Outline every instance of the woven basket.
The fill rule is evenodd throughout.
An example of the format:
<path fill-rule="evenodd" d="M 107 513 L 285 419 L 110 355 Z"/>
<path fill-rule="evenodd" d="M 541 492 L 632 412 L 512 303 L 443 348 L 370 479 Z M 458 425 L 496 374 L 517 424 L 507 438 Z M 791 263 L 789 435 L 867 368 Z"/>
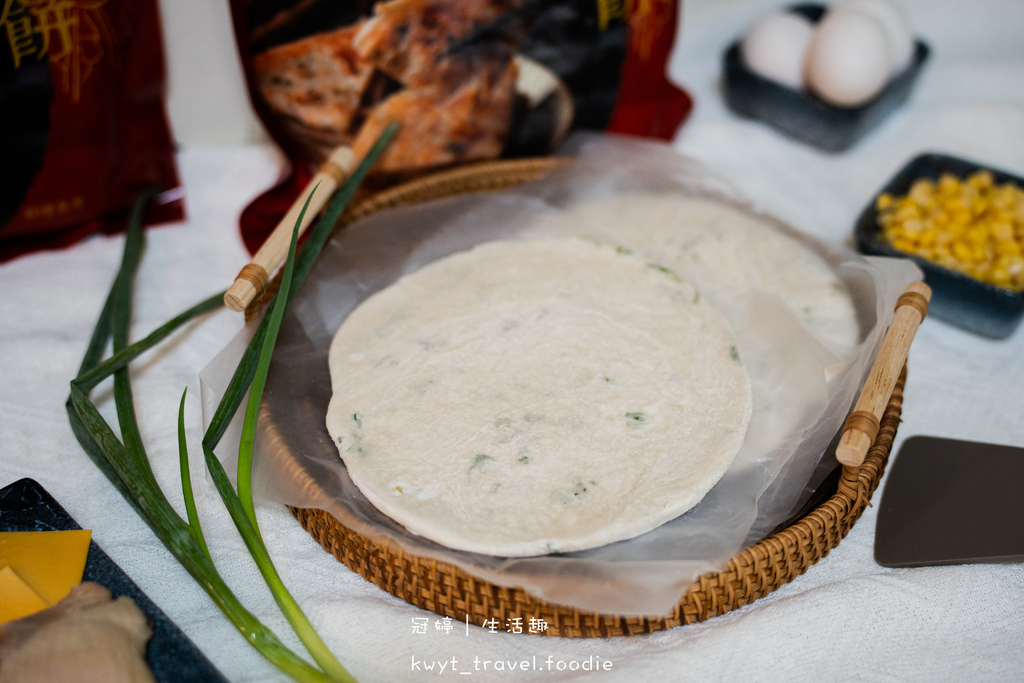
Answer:
<path fill-rule="evenodd" d="M 299 522 L 321 546 L 352 570 L 384 590 L 416 606 L 456 620 L 480 624 L 492 619 L 503 625 L 518 617 L 524 625 L 537 618 L 546 624 L 545 635 L 568 637 L 601 637 L 646 633 L 702 621 L 752 603 L 802 574 L 841 542 L 866 508 L 884 470 L 899 424 L 906 373 L 904 367 L 882 417 L 881 427 L 863 464 L 857 468 L 843 467 L 833 490 L 818 492 L 815 505 L 770 536 L 733 557 L 722 571 L 703 574 L 691 585 L 670 614 L 661 618 L 633 617 L 593 613 L 545 602 L 518 588 L 498 586 L 473 576 L 455 565 L 413 555 L 385 543 L 379 543 L 344 526 L 327 512 L 316 509 L 290 508 Z M 426 200 L 470 192 L 506 189 L 535 179 L 570 162 L 561 159 L 541 158 L 481 163 L 417 179 L 369 197 L 352 206 L 339 222 L 339 228 L 379 211 Z M 249 309 L 256 310 L 273 294 L 273 287 Z"/>

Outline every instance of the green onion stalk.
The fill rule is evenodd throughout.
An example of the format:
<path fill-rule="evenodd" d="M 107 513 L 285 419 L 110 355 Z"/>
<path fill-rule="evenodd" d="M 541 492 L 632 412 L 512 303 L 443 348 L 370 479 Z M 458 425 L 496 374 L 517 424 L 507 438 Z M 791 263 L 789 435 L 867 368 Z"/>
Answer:
<path fill-rule="evenodd" d="M 276 337 L 286 311 L 307 276 L 341 214 L 369 170 L 398 130 L 396 124 L 389 126 L 329 203 L 302 246 L 298 248 L 298 218 L 292 236 L 279 292 L 254 333 L 201 441 L 206 464 L 215 486 L 238 531 L 275 600 L 315 664 L 292 652 L 276 635 L 243 606 L 216 570 L 196 510 L 189 472 L 184 413 L 185 393 L 181 398 L 178 415 L 179 464 L 187 519 L 182 519 L 156 482 L 137 422 L 128 365 L 186 323 L 223 305 L 224 291 L 207 298 L 166 322 L 141 340 L 129 345 L 133 284 L 143 251 L 142 212 L 152 193 L 138 197 L 130 217 L 121 265 L 89 342 L 78 375 L 71 383 L 66 409 L 73 432 L 87 454 L 252 646 L 277 668 L 297 681 L 355 681 L 329 650 L 279 577 L 260 534 L 252 498 L 251 470 L 257 416 Z M 248 390 L 249 396 L 239 448 L 236 492 L 214 451 Z M 114 395 L 120 438 L 89 399 L 89 391 L 113 375 Z M 102 361 L 107 342 L 111 342 L 112 356 Z"/>

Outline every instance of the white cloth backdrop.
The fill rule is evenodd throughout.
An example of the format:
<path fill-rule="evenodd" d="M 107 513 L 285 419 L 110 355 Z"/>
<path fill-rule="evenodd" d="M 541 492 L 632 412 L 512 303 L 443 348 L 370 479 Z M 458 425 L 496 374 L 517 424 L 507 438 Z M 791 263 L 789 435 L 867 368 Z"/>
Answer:
<path fill-rule="evenodd" d="M 419 681 L 439 677 L 415 662 L 448 661 L 442 680 L 469 672 L 474 680 L 603 681 L 685 680 L 762 681 L 866 680 L 871 681 L 1022 680 L 1024 672 L 1024 565 L 985 565 L 895 570 L 880 568 L 872 559 L 876 511 L 870 508 L 837 550 L 790 584 L 748 607 L 700 624 L 645 636 L 596 640 L 544 638 L 457 626 L 450 634 L 434 628 L 437 616 L 409 606 L 352 573 L 325 552 L 278 505 L 260 505 L 256 511 L 279 570 L 337 655 L 360 681 Z M 751 20 L 778 4 L 760 0 L 686 0 L 681 41 L 669 72 L 695 96 L 696 108 L 673 144 L 728 178 L 760 206 L 800 229 L 836 243 L 847 241 L 854 218 L 870 195 L 907 159 L 926 149 L 954 153 L 1024 174 L 1024 4 L 1018 0 L 904 0 L 917 32 L 932 47 L 932 56 L 908 103 L 852 149 L 842 154 L 822 153 L 727 112 L 719 94 L 720 54 Z M 283 677 L 251 650 L 84 455 L 67 426 L 63 403 L 119 260 L 123 238 L 94 237 L 68 250 L 31 255 L 0 266 L 0 487 L 23 477 L 36 478 L 233 682 L 278 681 Z M 263 144 L 227 147 L 184 147 L 178 156 L 187 194 L 188 220 L 151 231 L 138 283 L 134 335 L 135 339 L 189 305 L 227 285 L 247 258 L 237 233 L 237 214 L 246 203 L 275 180 L 283 166 L 279 153 Z M 1008 339 L 991 342 L 929 318 L 920 329 L 911 354 L 904 413 L 896 448 L 910 435 L 927 434 L 1024 446 L 1024 326 Z M 198 371 L 235 335 L 241 320 L 224 310 L 189 328 L 137 363 L 133 373 L 141 427 L 159 480 L 168 492 L 179 488 L 175 427 L 179 393 L 188 385 L 187 412 L 198 505 L 222 571 L 246 604 L 297 649 L 205 476 L 200 454 Z M 533 659 L 552 671 L 495 672 L 495 661 Z M 571 662 L 611 662 L 611 671 L 558 671 Z M 106 415 L 114 414 L 107 385 L 95 393 Z M 414 618 L 428 618 L 426 634 L 413 633 Z M 167 40 L 174 50 L 184 36 L 171 32 Z"/>

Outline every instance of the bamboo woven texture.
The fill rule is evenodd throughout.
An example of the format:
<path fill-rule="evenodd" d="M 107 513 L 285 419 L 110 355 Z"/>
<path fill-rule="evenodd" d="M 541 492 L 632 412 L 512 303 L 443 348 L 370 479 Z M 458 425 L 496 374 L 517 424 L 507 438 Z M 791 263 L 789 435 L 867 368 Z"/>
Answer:
<path fill-rule="evenodd" d="M 749 604 L 798 577 L 840 543 L 866 508 L 886 466 L 899 421 L 906 373 L 904 369 L 881 420 L 881 429 L 863 464 L 858 468 L 843 468 L 837 492 L 793 524 L 735 555 L 722 571 L 703 574 L 688 589 L 669 615 L 659 618 L 618 616 L 593 613 L 544 602 L 517 588 L 499 586 L 477 578 L 454 565 L 418 557 L 370 539 L 345 527 L 329 514 L 317 509 L 291 509 L 300 523 L 320 545 L 355 572 L 382 589 L 416 606 L 460 621 L 466 618 L 477 625 L 493 618 L 503 624 L 516 617 L 529 624 L 531 618 L 541 619 L 548 625 L 544 635 L 568 637 L 602 637 L 647 633 L 703 621 Z"/>
<path fill-rule="evenodd" d="M 592 613 L 543 601 L 516 587 L 499 586 L 476 577 L 455 565 L 409 554 L 396 547 L 375 541 L 344 526 L 327 512 L 315 509 L 290 508 L 303 528 L 325 549 L 353 571 L 384 590 L 416 606 L 459 621 L 467 618 L 476 625 L 492 618 L 503 624 L 514 618 L 543 620 L 548 625 L 543 635 L 569 637 L 605 637 L 652 632 L 707 620 L 756 601 L 796 578 L 828 554 L 845 537 L 867 507 L 887 464 L 900 419 L 906 374 L 905 366 L 884 411 L 879 431 L 861 467 L 843 467 L 836 492 L 788 526 L 735 555 L 721 571 L 703 574 L 687 589 L 670 614 L 663 617 L 639 617 Z M 344 214 L 338 227 L 388 208 L 469 192 L 506 189 L 537 178 L 569 162 L 560 159 L 542 158 L 481 163 L 416 179 L 364 199 Z M 276 289 L 273 285 L 249 310 L 256 311 Z"/>

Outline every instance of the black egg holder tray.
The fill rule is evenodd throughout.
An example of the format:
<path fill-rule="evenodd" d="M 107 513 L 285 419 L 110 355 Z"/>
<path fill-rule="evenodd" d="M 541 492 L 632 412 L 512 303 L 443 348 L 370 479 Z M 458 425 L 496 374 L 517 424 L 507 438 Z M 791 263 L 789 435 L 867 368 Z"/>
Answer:
<path fill-rule="evenodd" d="M 909 65 L 892 79 L 885 89 L 869 102 L 854 108 L 841 108 L 830 105 L 808 93 L 788 88 L 752 72 L 743 63 L 740 53 L 740 42 L 736 41 L 724 52 L 724 95 L 727 106 L 735 113 L 748 118 L 760 120 L 796 139 L 831 152 L 840 152 L 846 150 L 905 102 L 930 52 L 929 46 L 917 39 L 913 57 Z M 824 15 L 825 6 L 816 4 L 800 4 L 789 7 L 790 12 L 802 14 L 815 23 Z"/>

